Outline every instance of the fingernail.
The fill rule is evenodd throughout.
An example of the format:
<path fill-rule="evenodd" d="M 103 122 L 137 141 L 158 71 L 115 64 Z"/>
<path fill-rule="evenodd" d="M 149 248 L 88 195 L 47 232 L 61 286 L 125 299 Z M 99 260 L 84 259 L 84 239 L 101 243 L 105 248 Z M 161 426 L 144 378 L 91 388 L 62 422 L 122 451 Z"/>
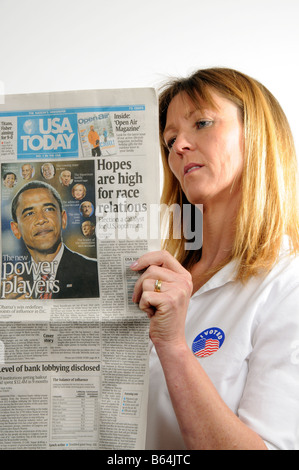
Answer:
<path fill-rule="evenodd" d="M 130 266 L 131 269 L 135 268 L 138 264 L 138 261 L 134 261 L 136 262 L 133 262 Z"/>

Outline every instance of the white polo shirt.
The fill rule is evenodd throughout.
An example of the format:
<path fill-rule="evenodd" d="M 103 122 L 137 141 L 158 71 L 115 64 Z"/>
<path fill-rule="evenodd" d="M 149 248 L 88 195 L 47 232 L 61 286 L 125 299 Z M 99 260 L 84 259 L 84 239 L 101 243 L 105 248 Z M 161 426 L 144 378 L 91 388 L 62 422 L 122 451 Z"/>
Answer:
<path fill-rule="evenodd" d="M 257 277 L 250 279 L 245 285 L 233 280 L 234 262 L 230 263 L 217 273 L 191 297 L 186 324 L 186 336 L 189 347 L 196 355 L 224 401 L 239 418 L 262 437 L 269 449 L 299 450 L 299 258 L 290 258 L 282 253 L 279 261 L 265 278 Z M 150 355 L 150 382 L 148 424 L 146 449 L 185 449 L 175 415 L 170 400 L 161 366 L 153 346 Z"/>

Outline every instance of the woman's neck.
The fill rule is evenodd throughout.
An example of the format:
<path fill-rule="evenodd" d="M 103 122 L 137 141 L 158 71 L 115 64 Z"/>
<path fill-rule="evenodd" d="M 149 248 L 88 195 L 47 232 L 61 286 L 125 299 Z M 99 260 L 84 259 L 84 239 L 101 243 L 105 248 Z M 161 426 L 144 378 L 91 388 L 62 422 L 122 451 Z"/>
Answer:
<path fill-rule="evenodd" d="M 225 201 L 221 201 L 216 204 L 208 204 L 203 206 L 203 243 L 201 257 L 199 261 L 192 267 L 191 272 L 193 278 L 194 292 L 206 282 L 213 274 L 213 270 L 223 263 L 231 256 L 232 252 L 235 235 L 235 227 L 236 219 L 239 207 L 239 197 L 236 197 L 227 204 Z"/>

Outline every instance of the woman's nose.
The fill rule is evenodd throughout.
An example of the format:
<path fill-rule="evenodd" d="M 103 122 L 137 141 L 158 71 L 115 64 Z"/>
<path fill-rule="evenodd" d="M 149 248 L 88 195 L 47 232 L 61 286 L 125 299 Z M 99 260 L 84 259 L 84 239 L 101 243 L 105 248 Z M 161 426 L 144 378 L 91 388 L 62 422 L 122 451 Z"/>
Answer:
<path fill-rule="evenodd" d="M 173 144 L 173 149 L 174 149 L 176 153 L 180 154 L 184 152 L 185 151 L 191 150 L 195 147 L 190 136 L 186 133 L 181 133 L 177 135 L 175 140 Z"/>

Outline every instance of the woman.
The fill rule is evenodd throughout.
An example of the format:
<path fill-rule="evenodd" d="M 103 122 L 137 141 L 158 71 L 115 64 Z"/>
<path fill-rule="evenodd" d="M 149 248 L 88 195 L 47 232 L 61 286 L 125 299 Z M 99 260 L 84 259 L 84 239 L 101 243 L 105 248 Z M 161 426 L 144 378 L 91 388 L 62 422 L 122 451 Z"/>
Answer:
<path fill-rule="evenodd" d="M 185 240 L 170 239 L 165 241 L 164 251 L 146 254 L 131 266 L 135 270 L 144 270 L 136 284 L 133 299 L 150 317 L 150 334 L 153 345 L 150 358 L 151 376 L 147 447 L 154 449 L 299 449 L 299 260 L 297 256 L 299 244 L 296 177 L 297 165 L 292 137 L 285 115 L 271 93 L 256 80 L 234 70 L 217 68 L 197 71 L 191 78 L 173 81 L 160 95 L 160 136 L 165 177 L 162 202 L 169 205 L 180 203 L 203 204 L 203 245 L 200 251 L 185 250 Z"/>
<path fill-rule="evenodd" d="M 86 195 L 86 189 L 85 185 L 78 183 L 79 184 L 75 184 L 72 189 L 72 196 L 77 200 L 82 200 Z"/>

